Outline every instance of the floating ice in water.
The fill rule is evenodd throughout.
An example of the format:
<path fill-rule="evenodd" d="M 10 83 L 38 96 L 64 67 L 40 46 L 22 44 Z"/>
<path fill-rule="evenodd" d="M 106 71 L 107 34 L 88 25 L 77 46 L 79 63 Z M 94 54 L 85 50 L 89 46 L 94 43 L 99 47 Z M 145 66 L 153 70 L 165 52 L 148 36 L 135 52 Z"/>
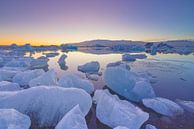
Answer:
<path fill-rule="evenodd" d="M 120 66 L 125 68 L 129 70 L 130 70 L 130 66 L 126 63 L 120 61 L 116 61 L 118 62 L 115 62 L 107 64 L 106 68 L 107 67 L 111 67 Z"/>
<path fill-rule="evenodd" d="M 21 90 L 20 86 L 19 85 L 19 84 L 6 81 L 0 81 L 0 91 L 12 91 Z"/>
<path fill-rule="evenodd" d="M 151 53 L 150 54 L 152 55 L 156 55 L 157 53 L 157 48 L 154 44 L 152 47 L 151 45 Z"/>
<path fill-rule="evenodd" d="M 25 86 L 29 85 L 29 83 L 32 79 L 36 78 L 44 73 L 45 72 L 41 69 L 37 69 L 35 70 L 29 70 L 22 72 L 16 74 L 13 78 L 13 82 L 15 82 L 21 85 L 21 86 Z"/>
<path fill-rule="evenodd" d="M 56 129 L 87 129 L 87 125 L 85 120 L 85 116 L 84 115 L 80 109 L 79 105 L 76 105 L 75 107 L 65 114 L 65 116 L 60 121 L 55 128 Z"/>
<path fill-rule="evenodd" d="M 103 123 L 113 128 L 117 127 L 118 126 L 122 126 L 126 127 L 130 129 L 139 129 L 144 122 L 148 120 L 149 116 L 149 114 L 141 110 L 141 109 L 129 102 L 124 100 L 121 100 L 115 95 L 110 94 L 108 90 L 96 90 L 94 96 L 93 100 L 97 103 L 96 111 L 96 115 L 99 120 Z"/>
<path fill-rule="evenodd" d="M 27 57 L 23 58 L 13 59 L 12 60 L 8 62 L 3 66 L 8 67 L 17 67 L 25 69 L 24 70 L 29 68 L 31 64 L 30 63 L 32 59 L 33 58 L 25 58 Z"/>
<path fill-rule="evenodd" d="M 123 90 L 123 93 L 125 94 L 124 92 L 127 92 L 132 90 L 135 85 L 135 81 L 133 73 L 128 70 L 118 66 L 116 67 L 108 67 L 105 71 L 103 78 L 107 86 L 109 87 L 116 92 L 117 91 Z"/>
<path fill-rule="evenodd" d="M 123 54 L 122 57 L 122 61 L 136 61 L 136 57 L 135 59 L 132 55 L 131 57 L 131 54 Z"/>
<path fill-rule="evenodd" d="M 94 90 L 94 88 L 93 83 L 88 80 L 84 79 L 83 79 L 80 77 L 74 74 L 66 73 L 59 79 L 59 82 L 58 82 L 60 86 L 67 88 L 73 87 L 75 88 L 79 88 L 83 89 L 87 92 L 91 94 Z"/>
<path fill-rule="evenodd" d="M 91 80 L 98 81 L 99 75 L 95 74 L 86 73 L 86 77 Z"/>
<path fill-rule="evenodd" d="M 32 87 L 36 86 L 45 85 L 50 86 L 57 85 L 57 75 L 55 71 L 54 70 L 50 70 L 37 77 L 29 81 L 29 86 Z"/>
<path fill-rule="evenodd" d="M 78 70 L 85 73 L 97 73 L 99 71 L 100 67 L 100 66 L 99 62 L 95 61 L 94 61 L 87 63 L 83 65 L 78 66 Z"/>
<path fill-rule="evenodd" d="M 71 51 L 79 49 L 78 48 L 78 47 L 74 45 L 68 44 L 63 44 L 60 46 L 63 51 L 66 51 L 71 50 Z"/>
<path fill-rule="evenodd" d="M 16 68 L 6 68 L 4 67 L 0 69 L 0 81 L 12 81 L 12 79 L 17 73 L 21 72 L 21 70 Z"/>
<path fill-rule="evenodd" d="M 26 115 L 23 114 L 19 112 L 14 109 L 0 109 L 0 129 L 29 129 L 31 124 L 30 118 Z"/>
<path fill-rule="evenodd" d="M 65 64 L 65 60 L 67 57 L 68 56 L 64 54 L 62 55 L 61 56 L 58 61 L 59 64 Z"/>
<path fill-rule="evenodd" d="M 0 66 L 1 68 L 4 64 L 4 60 L 1 56 L 0 58 Z"/>
<path fill-rule="evenodd" d="M 137 59 L 144 59 L 148 57 L 144 54 L 132 54 L 134 55 L 130 55 Z"/>
<path fill-rule="evenodd" d="M 160 114 L 173 117 L 174 116 L 182 114 L 184 112 L 182 108 L 179 105 L 172 101 L 165 98 L 158 97 L 154 97 L 156 98 L 143 99 L 143 103 L 146 107 L 150 108 L 156 112 Z"/>
<path fill-rule="evenodd" d="M 150 98 L 155 97 L 155 94 L 153 89 L 151 85 L 148 80 L 141 77 L 142 76 L 137 75 L 134 73 L 125 68 L 120 66 L 115 66 L 117 67 L 108 67 L 105 71 L 103 78 L 104 81 L 107 86 L 112 90 L 122 96 L 130 100 L 139 102 L 141 99 L 146 98 Z"/>
<path fill-rule="evenodd" d="M 59 55 L 59 53 L 55 52 L 51 52 L 53 53 L 47 53 L 45 54 L 47 58 L 48 57 L 54 57 Z"/>
<path fill-rule="evenodd" d="M 48 58 L 45 58 L 43 55 L 42 57 L 35 59 L 34 58 L 31 62 L 31 69 L 35 69 L 48 67 Z"/>
<path fill-rule="evenodd" d="M 134 101 L 139 101 L 143 99 L 144 98 L 151 98 L 155 97 L 155 93 L 149 81 L 143 78 L 141 78 L 137 81 L 136 82 L 135 87 L 134 87 L 130 93 L 129 93 L 127 98 Z"/>
<path fill-rule="evenodd" d="M 36 123 L 37 123 L 39 127 L 47 127 L 56 126 L 57 124 L 67 112 L 71 110 L 74 106 L 78 105 L 80 106 L 80 110 L 83 112 L 84 116 L 88 113 L 90 109 L 92 104 L 92 100 L 89 94 L 83 90 L 82 89 L 72 88 L 52 87 L 42 86 L 38 86 L 40 87 L 35 87 L 23 90 L 12 92 L 0 92 L 0 108 L 13 108 L 19 111 L 32 117 L 35 122 Z"/>
<path fill-rule="evenodd" d="M 143 59 L 148 57 L 144 54 L 123 54 L 122 56 L 122 60 L 125 61 L 135 61 L 137 59 Z"/>
<path fill-rule="evenodd" d="M 150 124 L 147 124 L 146 127 L 146 129 L 158 129 L 156 127 Z"/>
<path fill-rule="evenodd" d="M 60 68 L 63 70 L 67 70 L 68 68 L 68 67 L 65 63 L 63 64 L 59 64 Z"/>
<path fill-rule="evenodd" d="M 175 101 L 181 106 L 181 107 L 187 111 L 192 112 L 190 113 L 194 113 L 194 102 L 190 101 L 178 100 Z"/>
<path fill-rule="evenodd" d="M 117 127 L 113 129 L 129 129 L 129 128 L 122 126 L 117 126 Z"/>

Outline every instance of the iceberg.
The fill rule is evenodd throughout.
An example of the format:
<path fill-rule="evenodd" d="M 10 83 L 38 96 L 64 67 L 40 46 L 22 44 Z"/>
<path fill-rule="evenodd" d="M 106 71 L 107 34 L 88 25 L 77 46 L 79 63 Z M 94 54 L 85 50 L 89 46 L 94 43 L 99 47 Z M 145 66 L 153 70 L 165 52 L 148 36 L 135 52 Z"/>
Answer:
<path fill-rule="evenodd" d="M 31 64 L 31 68 L 29 69 L 36 69 L 48 67 L 48 58 L 47 58 L 43 56 L 42 57 L 35 59 L 34 59 L 30 62 Z"/>
<path fill-rule="evenodd" d="M 0 91 L 14 91 L 21 90 L 20 86 L 19 85 L 19 84 L 6 81 L 0 81 Z"/>
<path fill-rule="evenodd" d="M 98 81 L 99 75 L 95 74 L 92 74 L 86 73 L 86 78 L 87 78 L 94 81 Z"/>
<path fill-rule="evenodd" d="M 154 97 L 156 98 L 150 98 L 144 99 L 142 100 L 144 105 L 148 108 L 149 108 L 160 114 L 167 116 L 170 116 L 171 117 L 183 114 L 184 111 L 179 105 L 172 101 L 168 99 L 159 97 Z"/>
<path fill-rule="evenodd" d="M 135 79 L 133 73 L 126 69 L 122 67 L 118 66 L 116 67 L 109 67 L 105 70 L 103 78 L 104 81 L 107 86 L 116 92 L 116 91 L 120 91 L 124 93 L 121 94 L 127 94 L 129 90 L 130 91 L 131 91 L 135 85 Z M 124 91 L 121 91 L 122 90 Z"/>
<path fill-rule="evenodd" d="M 53 53 L 47 53 L 45 54 L 47 58 L 48 57 L 54 57 L 59 55 L 59 53 L 55 52 L 51 52 Z"/>
<path fill-rule="evenodd" d="M 59 64 L 60 68 L 63 70 L 67 70 L 68 68 L 68 67 L 65 63 L 63 64 Z"/>
<path fill-rule="evenodd" d="M 147 124 L 146 127 L 146 129 L 158 129 L 156 127 L 150 124 Z"/>
<path fill-rule="evenodd" d="M 13 59 L 5 64 L 4 66 L 7 67 L 22 67 L 28 69 L 30 66 L 30 61 L 33 59 L 29 58 L 19 58 L 17 59 Z"/>
<path fill-rule="evenodd" d="M 35 69 L 37 70 L 29 70 L 22 72 L 16 74 L 13 78 L 13 82 L 17 83 L 22 86 L 26 86 L 30 84 L 28 83 L 33 79 L 45 73 L 44 70 L 40 69 Z"/>
<path fill-rule="evenodd" d="M 116 128 L 113 129 L 129 129 L 127 127 L 119 126 L 116 127 Z"/>
<path fill-rule="evenodd" d="M 149 117 L 149 114 L 141 110 L 141 109 L 129 102 L 124 100 L 121 100 L 115 95 L 110 94 L 108 90 L 96 90 L 94 95 L 93 99 L 97 105 L 96 110 L 96 115 L 99 120 L 103 123 L 107 125 L 112 128 L 114 128 L 118 126 L 122 126 L 126 127 L 130 129 L 139 129 L 145 121 L 147 121 Z"/>
<path fill-rule="evenodd" d="M 152 47 L 151 45 L 151 53 L 150 54 L 152 55 L 156 55 L 157 53 L 157 48 L 154 44 Z"/>
<path fill-rule="evenodd" d="M 108 67 L 105 71 L 103 78 L 104 81 L 107 86 L 112 90 L 122 96 L 130 100 L 138 102 L 142 100 L 144 98 L 151 98 L 155 97 L 155 93 L 149 81 L 149 80 L 146 79 L 130 71 L 124 67 L 120 66 L 116 66 L 114 67 Z"/>
<path fill-rule="evenodd" d="M 135 61 L 137 59 L 144 59 L 148 57 L 144 54 L 123 54 L 122 56 L 122 60 L 125 61 Z"/>
<path fill-rule="evenodd" d="M 52 87 L 42 86 L 38 86 L 40 87 L 35 87 L 23 90 L 12 92 L 0 92 L 0 108 L 13 108 L 24 114 L 26 114 L 30 116 L 34 120 L 33 122 L 37 123 L 38 127 L 52 127 L 57 125 L 57 124 L 67 112 L 77 105 L 79 105 L 81 110 L 84 115 L 85 116 L 89 111 L 92 105 L 92 100 L 89 94 L 83 90 L 82 89 L 72 88 Z"/>
<path fill-rule="evenodd" d="M 130 66 L 126 63 L 120 61 L 116 61 L 118 62 L 115 62 L 107 64 L 106 68 L 107 67 L 113 67 L 120 66 L 129 70 L 130 70 Z"/>
<path fill-rule="evenodd" d="M 0 67 L 4 66 L 4 60 L 1 56 L 0 59 Z"/>
<path fill-rule="evenodd" d="M 21 72 L 21 70 L 19 69 L 12 68 L 14 69 L 10 68 L 6 68 L 4 67 L 0 69 L 0 81 L 12 81 L 13 77 L 18 73 Z"/>
<path fill-rule="evenodd" d="M 75 107 L 65 114 L 65 116 L 60 121 L 55 128 L 56 129 L 88 129 L 87 126 L 85 119 L 85 117 L 81 110 L 80 109 L 79 105 L 76 105 Z"/>
<path fill-rule="evenodd" d="M 27 116 L 19 112 L 14 109 L 0 109 L 0 129 L 29 129 L 31 124 L 30 118 Z"/>
<path fill-rule="evenodd" d="M 136 61 L 136 58 L 132 56 L 130 55 L 132 54 L 123 54 L 122 57 L 122 61 Z"/>
<path fill-rule="evenodd" d="M 62 51 L 74 51 L 78 50 L 78 47 L 74 45 L 70 44 L 61 44 L 60 49 L 61 47 Z"/>
<path fill-rule="evenodd" d="M 100 66 L 99 62 L 95 61 L 94 61 L 87 63 L 83 65 L 78 66 L 78 70 L 85 73 L 97 73 L 99 71 L 100 67 Z"/>
<path fill-rule="evenodd" d="M 53 85 L 57 85 L 57 75 L 55 71 L 54 70 L 50 70 L 33 79 L 29 81 L 29 86 L 31 87 L 43 85 L 52 86 Z"/>
<path fill-rule="evenodd" d="M 88 80 L 84 79 L 83 79 L 80 77 L 74 74 L 66 73 L 59 79 L 59 86 L 61 86 L 67 88 L 73 87 L 75 88 L 79 88 L 83 89 L 90 94 L 94 91 L 94 88 L 93 83 Z"/>
<path fill-rule="evenodd" d="M 68 56 L 64 54 L 62 55 L 61 56 L 58 61 L 59 64 L 65 64 L 65 60 L 67 57 Z"/>
<path fill-rule="evenodd" d="M 184 109 L 189 112 L 194 113 L 194 102 L 192 101 L 176 100 L 177 103 Z"/>
<path fill-rule="evenodd" d="M 132 90 L 128 95 L 128 99 L 135 101 L 137 101 L 137 102 L 143 99 L 144 98 L 152 98 L 156 96 L 154 91 L 149 81 L 143 78 L 141 80 L 141 77 L 139 81 L 136 81 L 136 82 L 135 86 Z"/>

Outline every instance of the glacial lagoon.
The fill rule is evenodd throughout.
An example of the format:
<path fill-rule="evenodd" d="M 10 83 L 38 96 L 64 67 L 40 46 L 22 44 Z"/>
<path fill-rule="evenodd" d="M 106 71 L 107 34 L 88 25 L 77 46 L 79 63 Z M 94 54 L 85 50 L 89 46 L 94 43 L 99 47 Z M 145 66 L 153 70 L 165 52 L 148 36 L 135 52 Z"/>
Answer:
<path fill-rule="evenodd" d="M 133 105 L 127 104 L 129 107 L 124 104 L 129 102 L 137 106 L 147 113 L 149 113 L 149 120 L 145 114 L 137 118 L 142 117 L 142 123 L 136 126 L 136 124 L 131 124 L 136 128 L 141 125 L 141 129 L 145 128 L 147 124 L 151 124 L 160 129 L 178 129 L 176 128 L 185 129 L 192 129 L 194 114 L 186 110 L 180 116 L 170 117 L 163 115 L 151 109 L 141 103 L 132 101 L 121 94 L 123 93 L 119 91 L 114 91 L 111 87 L 107 86 L 103 79 L 104 73 L 109 63 L 113 63 L 113 66 L 120 65 L 120 62 L 123 63 L 129 67 L 131 72 L 142 76 L 140 78 L 147 78 L 156 96 L 168 99 L 178 103 L 179 100 L 194 101 L 194 66 L 194 55 L 193 51 L 188 54 L 183 54 L 172 52 L 168 53 L 158 52 L 152 55 L 148 52 L 132 52 L 112 51 L 108 51 L 100 49 L 90 50 L 82 50 L 64 51 L 59 49 L 55 50 L 49 50 L 45 49 L 40 51 L 24 51 L 24 52 L 16 50 L 1 51 L 3 59 L 9 61 L 0 69 L 7 70 L 25 70 L 26 65 L 28 65 L 28 60 L 35 61 L 35 66 L 46 66 L 42 68 L 46 71 L 50 71 L 51 75 L 47 75 L 49 79 L 51 77 L 55 80 L 47 80 L 52 83 L 57 84 L 59 78 L 63 77 L 64 74 L 74 74 L 83 79 L 92 82 L 94 86 L 94 91 L 100 90 L 99 93 L 110 96 L 106 99 L 113 99 L 110 101 L 118 101 L 116 105 L 121 106 L 120 108 L 111 111 L 113 114 L 121 110 L 121 115 L 125 108 L 129 108 L 129 113 L 133 112 Z M 100 111 L 100 106 L 97 112 L 98 102 L 96 106 L 94 99 L 94 101 L 90 110 L 86 117 L 86 122 L 89 129 L 111 129 L 111 127 L 99 120 L 100 116 L 96 113 Z M 88 74 L 80 71 L 77 67 L 93 61 L 99 62 L 100 67 L 98 73 Z M 62 102 L 62 100 L 56 100 L 59 98 L 53 93 L 49 93 L 52 91 L 44 87 L 36 88 L 23 87 L 39 93 L 44 92 L 42 96 L 49 94 L 53 94 L 52 99 L 58 103 Z M 137 59 L 133 61 L 122 61 L 123 54 L 136 55 L 144 55 L 143 58 Z M 35 122 L 37 120 L 32 120 L 31 129 L 43 129 Z M 75 107 L 67 113 L 81 112 L 78 107 Z M 62 61 L 62 66 L 58 61 L 63 54 L 64 56 L 64 62 Z M 0 106 L 6 107 L 7 103 L 2 100 Z M 93 92 L 91 96 L 101 97 L 95 91 L 95 96 Z M 111 93 L 106 93 L 104 89 L 108 89 Z M 30 118 L 34 118 L 33 114 L 28 114 Z M 112 94 L 117 95 L 119 99 L 113 97 Z M 50 126 L 46 128 L 52 129 L 55 127 Z M 35 85 L 39 86 L 39 82 L 35 82 Z M 27 97 L 25 102 L 31 101 Z M 174 112 L 175 109 L 170 109 L 170 112 Z M 42 115 L 40 121 L 45 119 Z M 52 120 L 51 124 L 57 125 Z M 102 99 L 100 103 L 107 101 Z M 37 102 L 42 102 L 45 100 L 38 100 Z M 88 99 L 89 106 L 92 103 Z M 30 94 L 25 93 L 25 89 L 23 94 L 30 95 Z M 25 110 L 30 108 L 24 106 Z M 36 106 L 34 109 L 30 109 L 32 111 L 36 110 Z M 174 106 L 171 102 L 169 106 Z M 82 105 L 85 110 L 89 110 Z M 30 90 L 26 90 L 26 92 L 31 92 Z M 43 64 L 39 62 L 43 60 Z M 53 88 L 54 91 L 58 89 Z M 74 115 L 72 113 L 68 116 Z M 7 55 L 4 53 L 10 53 Z M 45 60 L 48 63 L 44 63 Z M 114 64 L 113 62 L 119 62 Z M 56 75 L 58 77 L 52 77 Z M 64 91 L 65 94 L 68 91 Z M 150 100 L 154 102 L 156 100 Z M 168 100 L 165 100 L 168 104 Z M 56 109 L 50 111 L 56 111 Z M 110 118 L 114 120 L 116 118 Z M 135 110 L 134 113 L 137 115 Z M 48 105 L 50 104 L 46 101 Z M 34 96 L 32 95 L 28 97 Z M 75 100 L 77 101 L 75 96 Z"/>

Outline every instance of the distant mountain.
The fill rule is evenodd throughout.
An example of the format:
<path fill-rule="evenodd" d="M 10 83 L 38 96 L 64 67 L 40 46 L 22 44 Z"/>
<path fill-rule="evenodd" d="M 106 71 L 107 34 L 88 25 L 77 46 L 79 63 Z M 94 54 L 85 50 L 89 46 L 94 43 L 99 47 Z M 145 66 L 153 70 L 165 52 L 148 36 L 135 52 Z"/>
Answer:
<path fill-rule="evenodd" d="M 172 46 L 179 46 L 177 47 L 186 46 L 192 46 L 194 45 L 194 41 L 188 40 L 171 40 L 167 41 L 153 42 L 136 41 L 129 40 L 89 40 L 91 41 L 86 41 L 78 43 L 69 43 L 71 44 L 82 47 L 109 47 L 120 44 L 133 45 L 144 45 L 148 43 L 152 43 L 156 44 L 156 45 L 160 43 L 164 43 L 168 44 Z"/>

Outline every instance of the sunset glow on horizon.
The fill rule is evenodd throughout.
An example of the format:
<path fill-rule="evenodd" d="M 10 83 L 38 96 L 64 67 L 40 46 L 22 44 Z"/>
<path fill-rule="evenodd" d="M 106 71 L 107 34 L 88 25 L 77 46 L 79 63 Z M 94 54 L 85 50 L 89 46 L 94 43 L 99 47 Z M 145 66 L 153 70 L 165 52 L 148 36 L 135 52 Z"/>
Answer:
<path fill-rule="evenodd" d="M 181 0 L 173 0 L 169 1 L 165 0 L 149 0 L 147 1 L 133 0 L 63 0 L 12 0 L 14 1 L 7 0 L 0 0 L 0 45 L 8 45 L 14 43 L 21 45 L 28 43 L 35 45 L 59 45 L 63 43 L 71 43 L 97 39 L 118 40 L 128 40 L 149 41 L 172 40 L 186 39 L 193 40 L 194 38 L 194 0 L 189 0 L 185 1 Z"/>

